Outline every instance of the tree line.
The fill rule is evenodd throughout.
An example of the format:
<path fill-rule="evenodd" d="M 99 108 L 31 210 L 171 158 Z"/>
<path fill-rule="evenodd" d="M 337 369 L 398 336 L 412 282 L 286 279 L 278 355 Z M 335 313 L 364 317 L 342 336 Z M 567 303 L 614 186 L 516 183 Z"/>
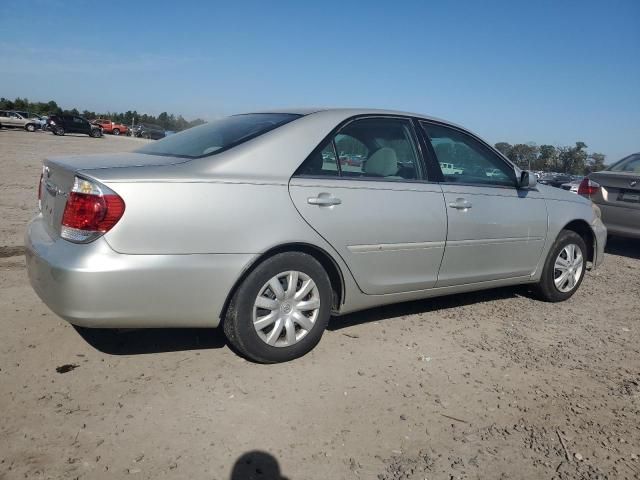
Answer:
<path fill-rule="evenodd" d="M 499 142 L 495 144 L 496 148 L 513 162 L 521 168 L 537 171 L 550 171 L 573 174 L 586 174 L 606 168 L 605 155 L 601 153 L 588 153 L 586 143 L 579 141 L 572 146 L 537 145 L 533 143 L 511 145 L 506 142 Z M 80 111 L 75 108 L 68 110 L 62 109 L 55 101 L 43 102 L 31 102 L 26 98 L 17 98 L 12 101 L 5 98 L 0 98 L 0 109 L 26 111 L 41 115 L 68 114 L 79 115 L 90 120 L 97 118 L 105 118 L 128 125 L 143 123 L 157 124 L 166 130 L 180 131 L 206 122 L 200 118 L 189 121 L 182 116 L 163 112 L 156 116 L 129 110 L 125 112 L 95 112 L 86 110 Z M 357 149 L 355 144 L 349 151 L 355 153 Z"/>
<path fill-rule="evenodd" d="M 586 143 L 579 141 L 573 146 L 560 146 L 528 144 L 518 144 L 512 145 L 506 142 L 495 143 L 495 148 L 521 168 L 537 171 L 549 171 L 580 175 L 587 174 L 604 169 L 606 156 L 601 153 L 588 153 Z"/>
<path fill-rule="evenodd" d="M 13 110 L 24 111 L 41 115 L 68 114 L 81 116 L 89 120 L 103 118 L 128 125 L 143 123 L 159 125 L 165 130 L 180 131 L 206 122 L 199 118 L 194 120 L 188 121 L 181 115 L 176 116 L 167 112 L 163 112 L 156 116 L 129 110 L 125 112 L 97 112 L 85 110 L 81 111 L 75 108 L 69 110 L 61 108 L 56 102 L 52 100 L 48 102 L 31 102 L 26 98 L 17 98 L 12 101 L 3 97 L 0 100 L 0 110 Z"/>

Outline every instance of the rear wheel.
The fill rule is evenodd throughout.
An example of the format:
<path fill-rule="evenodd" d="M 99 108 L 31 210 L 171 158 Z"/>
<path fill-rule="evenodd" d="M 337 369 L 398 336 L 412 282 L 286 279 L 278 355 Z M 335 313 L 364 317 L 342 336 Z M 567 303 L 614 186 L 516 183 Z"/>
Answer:
<path fill-rule="evenodd" d="M 116 128 L 114 130 L 113 128 L 112 134 L 117 136 L 120 135 L 120 130 Z"/>
<path fill-rule="evenodd" d="M 332 293 L 329 278 L 323 267 L 314 257 L 298 252 L 286 252 L 274 256 L 266 260 L 253 270 L 237 289 L 228 307 L 226 316 L 223 320 L 223 328 L 228 341 L 240 353 L 252 360 L 262 363 L 272 363 L 288 361 L 300 357 L 314 348 L 321 338 L 330 317 Z"/>
<path fill-rule="evenodd" d="M 552 302 L 564 301 L 572 296 L 578 289 L 584 277 L 586 266 L 586 257 L 587 247 L 582 237 L 575 232 L 568 230 L 562 230 L 550 251 L 546 260 L 540 281 L 535 288 L 541 299 Z"/>

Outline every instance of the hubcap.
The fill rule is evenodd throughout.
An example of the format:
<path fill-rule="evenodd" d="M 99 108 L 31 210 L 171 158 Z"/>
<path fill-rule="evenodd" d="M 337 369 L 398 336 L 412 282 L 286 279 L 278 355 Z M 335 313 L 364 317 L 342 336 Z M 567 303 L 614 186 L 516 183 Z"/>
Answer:
<path fill-rule="evenodd" d="M 569 292 L 575 288 L 581 276 L 584 264 L 582 252 L 579 246 L 575 244 L 569 244 L 562 249 L 555 261 L 554 268 L 554 282 L 557 289 L 564 293 Z"/>
<path fill-rule="evenodd" d="M 298 342 L 308 334 L 314 326 L 319 314 L 320 300 L 318 289 L 314 281 L 305 273 L 297 271 L 287 271 L 272 277 L 261 289 L 254 303 L 253 316 L 253 325 L 259 337 L 269 345 L 277 347 L 285 347 L 290 346 Z"/>

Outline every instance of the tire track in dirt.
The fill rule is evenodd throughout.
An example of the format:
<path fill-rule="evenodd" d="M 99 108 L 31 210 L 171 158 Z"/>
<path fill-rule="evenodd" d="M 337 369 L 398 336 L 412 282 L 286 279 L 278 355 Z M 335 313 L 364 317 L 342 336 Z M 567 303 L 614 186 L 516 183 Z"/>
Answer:
<path fill-rule="evenodd" d="M 24 246 L 0 246 L 0 258 L 7 258 L 24 255 L 25 251 Z"/>

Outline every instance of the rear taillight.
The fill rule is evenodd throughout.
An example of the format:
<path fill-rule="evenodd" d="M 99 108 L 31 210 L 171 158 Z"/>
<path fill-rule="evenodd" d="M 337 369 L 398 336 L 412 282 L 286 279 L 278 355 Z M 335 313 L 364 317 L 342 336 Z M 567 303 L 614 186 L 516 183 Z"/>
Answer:
<path fill-rule="evenodd" d="M 61 237 L 73 242 L 80 243 L 91 242 L 110 230 L 121 218 L 126 207 L 122 198 L 104 186 L 95 182 L 76 177 L 71 191 L 68 195 L 62 220 Z"/>
<path fill-rule="evenodd" d="M 581 182 L 578 188 L 578 194 L 589 197 L 597 193 L 600 189 L 600 185 L 594 181 L 588 178 L 584 178 Z"/>

